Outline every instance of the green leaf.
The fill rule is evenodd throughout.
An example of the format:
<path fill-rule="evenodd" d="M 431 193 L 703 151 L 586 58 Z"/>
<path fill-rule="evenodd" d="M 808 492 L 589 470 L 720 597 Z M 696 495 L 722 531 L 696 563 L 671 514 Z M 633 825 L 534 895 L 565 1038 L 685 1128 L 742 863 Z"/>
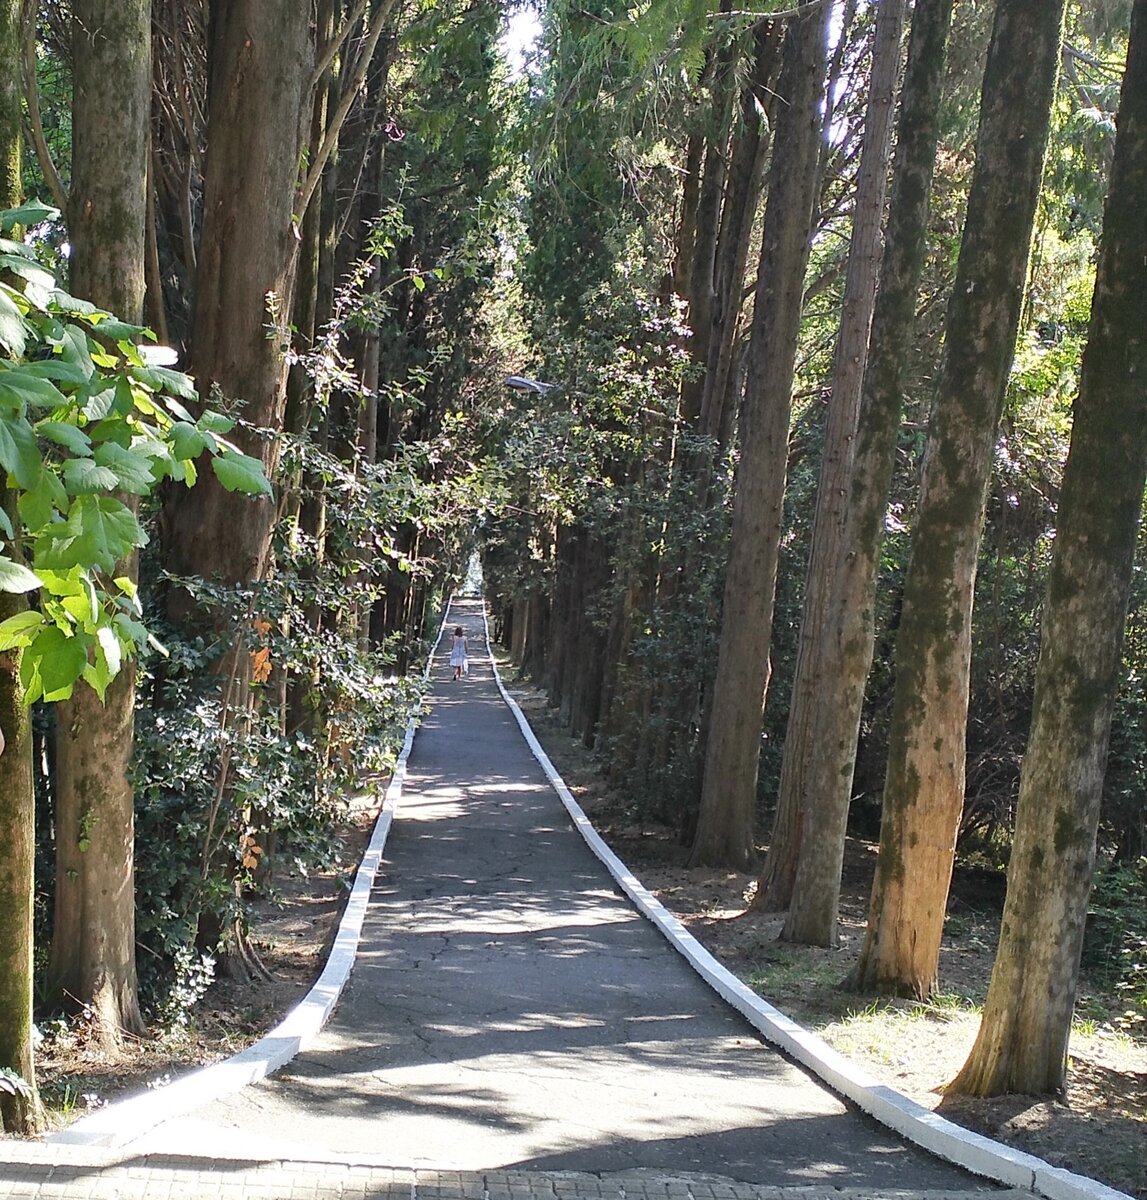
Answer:
<path fill-rule="evenodd" d="M 63 327 L 63 335 L 61 343 L 61 353 L 65 361 L 72 363 L 84 372 L 85 379 L 90 379 L 97 374 L 96 366 L 92 360 L 88 334 L 79 326 L 68 324 Z"/>
<path fill-rule="evenodd" d="M 45 570 L 40 572 L 46 591 L 55 597 L 63 597 L 91 595 L 93 604 L 95 595 L 93 584 L 82 568 L 76 567 L 64 572 Z"/>
<path fill-rule="evenodd" d="M 76 456 L 86 456 L 91 454 L 91 443 L 86 433 L 74 425 L 64 422 L 46 419 L 37 423 L 35 429 L 39 435 L 69 450 Z"/>
<path fill-rule="evenodd" d="M 0 465 L 15 478 L 21 488 L 32 488 L 38 482 L 41 465 L 41 457 L 31 425 L 25 418 L 0 413 Z"/>
<path fill-rule="evenodd" d="M 35 553 L 35 568 L 64 571 L 75 566 L 113 571 L 118 561 L 135 548 L 146 544 L 148 539 L 134 515 L 123 503 L 111 496 L 79 495 L 73 504 L 66 522 L 48 529 L 37 543 Z"/>
<path fill-rule="evenodd" d="M 85 639 L 68 636 L 54 625 L 41 630 L 26 650 L 21 663 L 20 675 L 25 687 L 29 703 L 42 696 L 47 702 L 67 699 L 71 694 L 74 683 L 82 674 L 87 662 Z"/>
<path fill-rule="evenodd" d="M 109 492 L 117 488 L 118 478 L 114 471 L 102 466 L 90 459 L 71 459 L 64 464 L 63 471 L 64 482 L 70 492 L 76 494 Z"/>
<path fill-rule="evenodd" d="M 57 513 L 65 512 L 69 504 L 69 498 L 62 484 L 53 472 L 42 468 L 35 484 L 20 495 L 18 502 L 18 510 L 27 529 L 31 532 L 35 533 L 55 520 Z"/>
<path fill-rule="evenodd" d="M 72 622 L 86 629 L 91 629 L 97 623 L 100 613 L 97 598 L 93 589 L 91 593 L 68 596 L 60 602 L 60 606 L 66 614 L 70 617 Z"/>
<path fill-rule="evenodd" d="M 9 289 L 5 286 L 0 286 L 0 342 L 13 357 L 20 358 L 24 355 L 26 346 L 27 328 L 21 311 L 12 298 Z"/>
<path fill-rule="evenodd" d="M 80 386 L 86 383 L 88 378 L 77 364 L 64 361 L 60 357 L 22 364 L 19 369 L 21 374 L 28 375 L 74 386 Z"/>
<path fill-rule="evenodd" d="M 173 425 L 170 431 L 169 440 L 172 452 L 176 459 L 183 460 L 193 460 L 207 448 L 207 437 L 193 425 L 180 421 Z"/>
<path fill-rule="evenodd" d="M 157 366 L 131 369 L 131 376 L 153 391 L 169 396 L 174 396 L 195 404 L 199 398 L 194 383 L 190 377 L 184 373 L 168 368 Z M 185 412 L 179 412 L 180 419 L 192 420 L 190 415 Z"/>
<path fill-rule="evenodd" d="M 146 327 L 127 323 L 109 315 L 98 319 L 93 322 L 93 327 L 96 333 L 115 342 L 124 341 L 134 343 L 144 337 L 148 332 Z"/>
<path fill-rule="evenodd" d="M 111 621 L 122 640 L 135 646 L 138 651 L 142 651 L 147 645 L 152 644 L 166 654 L 162 646 L 152 637 L 146 627 L 140 622 L 121 612 L 116 614 Z"/>
<path fill-rule="evenodd" d="M 253 495 L 272 495 L 272 487 L 266 477 L 261 461 L 236 450 L 228 450 L 211 460 L 214 473 L 225 490 Z"/>
<path fill-rule="evenodd" d="M 57 408 L 67 403 L 66 397 L 51 381 L 37 375 L 25 366 L 19 368 L 0 372 L 0 396 L 22 405 L 44 408 Z"/>
<path fill-rule="evenodd" d="M 16 647 L 25 647 L 29 645 L 39 630 L 45 626 L 45 618 L 41 612 L 29 609 L 18 613 L 0 623 L 0 650 L 7 650 Z"/>
<path fill-rule="evenodd" d="M 16 207 L 3 210 L 0 214 L 0 226 L 7 235 L 17 225 L 26 227 L 38 225 L 45 221 L 57 219 L 60 215 L 60 211 L 37 200 L 33 200 Z"/>
<path fill-rule="evenodd" d="M 216 434 L 225 435 L 234 428 L 234 421 L 213 410 L 206 410 L 196 422 L 196 426 L 199 430 Z"/>
<path fill-rule="evenodd" d="M 155 483 L 152 459 L 132 449 L 126 449 L 113 442 L 101 444 L 95 451 L 95 461 L 115 474 L 120 490 L 136 495 L 147 495 L 152 489 Z"/>
<path fill-rule="evenodd" d="M 82 407 L 82 412 L 87 419 L 94 422 L 102 421 L 112 412 L 116 399 L 116 386 L 103 387 L 87 398 Z"/>
<path fill-rule="evenodd" d="M 28 568 L 5 557 L 0 556 L 0 591 L 11 593 L 21 593 L 34 590 L 42 585 L 42 580 Z"/>
<path fill-rule="evenodd" d="M 4 268 L 13 274 L 38 287 L 50 289 L 55 285 L 55 278 L 51 273 L 34 260 L 22 255 L 0 254 L 0 268 Z"/>
<path fill-rule="evenodd" d="M 86 663 L 82 673 L 83 680 L 94 690 L 102 703 L 105 699 L 106 693 L 115 673 L 111 671 L 102 654 L 97 651 L 95 661 Z"/>

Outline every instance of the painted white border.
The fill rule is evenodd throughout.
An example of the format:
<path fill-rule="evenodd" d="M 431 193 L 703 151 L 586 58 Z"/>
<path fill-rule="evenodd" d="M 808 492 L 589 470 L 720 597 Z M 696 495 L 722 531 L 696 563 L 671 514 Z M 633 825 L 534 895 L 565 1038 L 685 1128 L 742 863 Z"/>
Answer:
<path fill-rule="evenodd" d="M 157 1125 L 234 1092 L 273 1073 L 314 1042 L 329 1019 L 347 981 L 355 959 L 370 894 L 405 781 L 407 762 L 422 713 L 421 700 L 407 722 L 404 740 L 366 851 L 361 859 L 325 968 L 307 994 L 272 1030 L 243 1051 L 223 1061 L 191 1072 L 171 1083 L 113 1103 L 44 1139 L 48 1143 L 96 1147 L 117 1147 L 134 1140 Z M 428 681 L 449 613 L 448 603 L 436 639 L 428 655 L 422 676 Z"/>
<path fill-rule="evenodd" d="M 755 993 L 715 959 L 643 885 L 600 837 L 543 749 L 520 708 L 502 682 L 491 647 L 488 621 L 483 607 L 487 652 L 497 686 L 530 748 L 584 840 L 643 916 L 650 920 L 708 984 L 758 1030 L 762 1036 L 875 1119 L 917 1145 L 980 1176 L 1054 1200 L 1132 1200 L 1127 1194 L 960 1127 L 881 1083 Z"/>

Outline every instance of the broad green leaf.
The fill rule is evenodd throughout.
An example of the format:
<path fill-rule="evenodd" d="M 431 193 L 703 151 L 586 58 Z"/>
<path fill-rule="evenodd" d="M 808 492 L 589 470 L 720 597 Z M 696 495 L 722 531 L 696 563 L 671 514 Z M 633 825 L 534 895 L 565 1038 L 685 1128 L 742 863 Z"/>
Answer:
<path fill-rule="evenodd" d="M 67 403 L 66 398 L 52 382 L 29 373 L 22 367 L 17 369 L 0 372 L 0 397 L 24 407 L 57 408 Z"/>
<path fill-rule="evenodd" d="M 79 637 L 69 637 L 54 625 L 42 629 L 26 650 L 21 663 L 21 676 L 29 696 L 38 689 L 44 700 L 53 701 L 69 698 L 75 682 L 81 675 L 87 663 L 86 640 Z"/>
<path fill-rule="evenodd" d="M 15 562 L 5 557 L 0 556 L 0 591 L 11 593 L 21 593 L 31 591 L 41 586 L 42 582 L 38 576 L 24 565 Z"/>
<path fill-rule="evenodd" d="M 194 403 L 198 402 L 198 396 L 192 379 L 184 373 L 160 365 L 140 368 L 133 368 L 130 373 L 136 379 L 154 392 Z M 180 419 L 191 420 L 191 416 L 184 411 L 175 413 Z"/>
<path fill-rule="evenodd" d="M 19 369 L 21 373 L 69 385 L 79 386 L 87 383 L 87 377 L 78 365 L 59 358 L 53 358 L 22 364 Z"/>
<path fill-rule="evenodd" d="M 58 510 L 67 507 L 67 496 L 54 473 L 42 469 L 39 477 L 34 485 L 20 494 L 18 501 L 18 511 L 27 529 L 34 534 L 55 519 Z"/>
<path fill-rule="evenodd" d="M 165 649 L 153 638 L 143 624 L 124 613 L 116 613 L 112 619 L 112 624 L 124 641 L 134 645 L 140 651 L 150 644 L 166 653 Z"/>
<path fill-rule="evenodd" d="M 146 544 L 148 539 L 135 516 L 123 503 L 111 496 L 81 495 L 76 498 L 65 524 L 48 529 L 37 543 L 35 554 L 36 569 L 63 570 L 76 566 L 112 571 L 118 561 L 135 548 Z"/>
<path fill-rule="evenodd" d="M 59 602 L 63 610 L 72 620 L 76 624 L 86 629 L 90 629 L 94 627 L 98 620 L 100 613 L 97 599 L 94 594 L 84 594 L 69 596 Z"/>
<path fill-rule="evenodd" d="M 272 495 L 272 488 L 265 475 L 262 461 L 235 450 L 229 450 L 211 460 L 212 467 L 218 480 L 226 490 L 253 495 Z"/>
<path fill-rule="evenodd" d="M 91 459 L 72 459 L 65 463 L 63 469 L 63 477 L 68 490 L 74 494 L 93 493 L 102 493 L 115 490 L 119 482 L 116 473 L 112 470 L 99 464 Z"/>
<path fill-rule="evenodd" d="M 5 233 L 10 233 L 15 226 L 34 226 L 59 217 L 60 213 L 58 209 L 48 206 L 37 200 L 32 200 L 16 207 L 3 210 L 0 214 L 0 225 Z"/>
<path fill-rule="evenodd" d="M 225 435 L 234 428 L 234 421 L 213 410 L 206 410 L 196 422 L 196 427 L 202 431 L 216 434 Z"/>
<path fill-rule="evenodd" d="M 92 360 L 88 334 L 77 325 L 65 324 L 61 344 L 61 354 L 65 360 L 78 366 L 85 374 L 85 378 L 90 379 L 97 374 L 96 367 Z"/>
<path fill-rule="evenodd" d="M 56 289 L 52 294 L 52 302 L 56 310 L 63 314 L 71 316 L 90 317 L 101 311 L 96 305 L 86 300 L 80 299 L 61 289 Z"/>
<path fill-rule="evenodd" d="M 112 386 L 102 388 L 87 398 L 83 404 L 82 411 L 84 415 L 89 421 L 100 422 L 111 413 L 115 404 L 116 396 L 116 388 Z"/>
<path fill-rule="evenodd" d="M 9 254 L 0 254 L 0 267 L 9 271 L 13 274 L 43 289 L 50 289 L 56 284 L 53 275 L 38 263 L 26 257 Z"/>
<path fill-rule="evenodd" d="M 0 414 L 0 465 L 15 478 L 21 488 L 32 488 L 38 482 L 41 465 L 41 457 L 31 425 L 25 418 Z"/>
<path fill-rule="evenodd" d="M 105 699 L 106 691 L 114 676 L 98 647 L 94 662 L 90 661 L 85 664 L 82 674 L 82 679 L 94 690 L 102 703 Z"/>
<path fill-rule="evenodd" d="M 44 627 L 46 623 L 43 614 L 36 610 L 29 609 L 18 613 L 0 623 L 0 651 L 29 645 L 38 631 Z"/>
<path fill-rule="evenodd" d="M 113 472 L 118 480 L 118 489 L 133 494 L 143 496 L 150 492 L 155 482 L 151 459 L 133 449 L 126 449 L 112 441 L 97 447 L 94 456 L 97 463 Z"/>
<path fill-rule="evenodd" d="M 94 588 L 90 579 L 82 568 L 76 567 L 64 572 L 45 570 L 40 572 L 46 591 L 57 598 L 90 594 L 93 598 L 92 603 L 94 603 Z"/>
<path fill-rule="evenodd" d="M 95 320 L 93 326 L 96 333 L 115 342 L 126 341 L 133 343 L 148 335 L 149 331 L 145 327 L 128 323 L 109 315 Z"/>
<path fill-rule="evenodd" d="M 193 425 L 180 421 L 172 426 L 169 436 L 171 450 L 176 459 L 185 460 L 193 460 L 207 448 L 207 437 Z"/>
<path fill-rule="evenodd" d="M 6 286 L 0 286 L 0 342 L 13 357 L 20 358 L 25 354 L 27 330 L 23 316 Z"/>
<path fill-rule="evenodd" d="M 87 456 L 91 454 L 91 443 L 86 433 L 74 425 L 64 422 L 45 419 L 37 423 L 35 429 L 39 435 L 70 450 L 76 456 Z"/>
<path fill-rule="evenodd" d="M 1 505 L 0 508 L 0 533 L 10 539 L 15 538 L 15 531 L 7 512 Z"/>

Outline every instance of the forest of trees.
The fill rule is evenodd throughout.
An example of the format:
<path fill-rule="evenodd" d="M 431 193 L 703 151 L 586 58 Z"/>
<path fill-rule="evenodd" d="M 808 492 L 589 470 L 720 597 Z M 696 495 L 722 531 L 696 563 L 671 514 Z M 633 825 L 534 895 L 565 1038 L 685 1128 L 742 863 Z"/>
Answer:
<path fill-rule="evenodd" d="M 786 913 L 784 939 L 833 945 L 846 835 L 880 839 L 865 945 L 848 985 L 864 993 L 926 997 L 935 991 L 948 890 L 957 856 L 1008 875 L 1003 931 L 979 1040 L 955 1087 L 974 1094 L 1061 1089 L 1093 880 L 1098 870 L 1140 916 L 1147 911 L 1147 546 L 1139 535 L 1147 445 L 1147 0 L 755 0 L 655 0 L 629 12 L 600 0 L 548 0 L 522 71 L 508 64 L 504 32 L 514 9 L 482 0 L 0 0 L 0 130 L 5 158 L 0 290 L 0 734 L 0 1111 L 5 1131 L 39 1126 L 32 1023 L 48 1013 L 77 1012 L 107 1048 L 186 1016 L 216 971 L 260 975 L 245 910 L 282 862 L 323 863 L 356 780 L 390 762 L 446 598 L 478 554 L 495 632 L 641 819 L 673 825 L 695 864 L 758 871 L 753 906 Z M 1127 920 L 1114 964 L 1136 1020 L 1147 1021 L 1147 927 Z"/>

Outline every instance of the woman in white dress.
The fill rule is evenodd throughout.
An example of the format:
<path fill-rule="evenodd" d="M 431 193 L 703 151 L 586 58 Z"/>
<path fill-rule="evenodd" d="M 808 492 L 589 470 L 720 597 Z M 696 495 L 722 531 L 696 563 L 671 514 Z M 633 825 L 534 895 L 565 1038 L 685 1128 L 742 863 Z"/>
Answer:
<path fill-rule="evenodd" d="M 454 632 L 451 645 L 450 664 L 453 670 L 452 681 L 460 679 L 463 675 L 468 674 L 467 643 L 461 626 L 457 626 Z"/>

